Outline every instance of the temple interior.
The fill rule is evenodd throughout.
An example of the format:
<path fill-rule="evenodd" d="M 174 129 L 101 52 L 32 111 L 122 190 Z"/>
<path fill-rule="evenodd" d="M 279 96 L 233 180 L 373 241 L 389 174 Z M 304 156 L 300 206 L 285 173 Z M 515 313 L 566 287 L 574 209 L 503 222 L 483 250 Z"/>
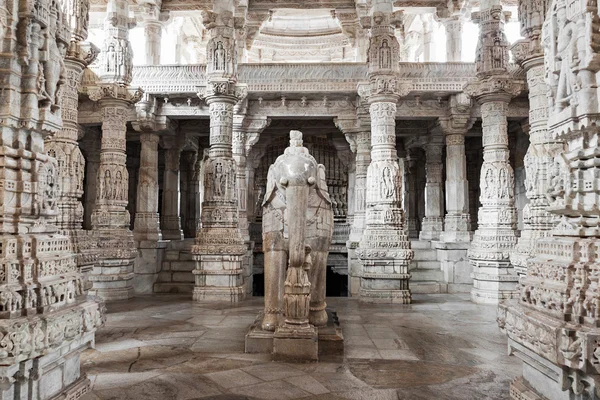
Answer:
<path fill-rule="evenodd" d="M 433 399 L 600 400 L 600 10 L 594 0 L 0 0 L 0 400 L 254 400 L 263 399 L 364 400 Z"/>

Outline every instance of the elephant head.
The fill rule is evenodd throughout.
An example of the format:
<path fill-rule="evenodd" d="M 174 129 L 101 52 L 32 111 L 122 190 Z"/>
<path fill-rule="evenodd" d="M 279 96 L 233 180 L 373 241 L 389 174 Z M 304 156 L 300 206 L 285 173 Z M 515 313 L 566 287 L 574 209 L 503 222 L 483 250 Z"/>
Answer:
<path fill-rule="evenodd" d="M 311 287 L 311 311 L 313 307 L 313 298 L 319 299 L 319 306 L 314 308 L 321 314 L 310 322 L 321 325 L 327 321 L 324 298 L 324 280 L 326 253 L 324 258 L 318 255 L 328 250 L 333 226 L 333 216 L 325 179 L 324 166 L 318 164 L 302 144 L 302 133 L 298 131 L 290 131 L 290 145 L 269 169 L 267 180 L 267 188 L 263 203 L 263 249 L 265 257 L 265 314 L 262 325 L 265 330 L 274 330 L 281 321 L 282 315 L 283 288 L 286 268 L 301 268 L 305 261 L 305 248 L 308 244 L 315 252 L 319 261 L 310 275 L 320 282 L 318 286 L 322 294 L 315 294 Z M 315 287 L 315 279 L 311 279 L 311 285 Z"/>

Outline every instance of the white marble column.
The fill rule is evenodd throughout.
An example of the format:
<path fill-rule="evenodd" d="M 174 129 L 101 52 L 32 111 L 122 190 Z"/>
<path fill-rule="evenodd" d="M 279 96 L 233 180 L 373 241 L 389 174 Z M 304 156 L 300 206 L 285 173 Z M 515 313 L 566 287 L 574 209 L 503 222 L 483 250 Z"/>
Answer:
<path fill-rule="evenodd" d="M 440 236 L 444 229 L 443 224 L 444 193 L 443 188 L 443 166 L 442 157 L 444 142 L 443 136 L 439 135 L 435 135 L 430 138 L 428 143 L 423 146 L 425 151 L 426 161 L 425 167 L 426 173 L 425 198 L 425 215 L 422 221 L 421 227 L 421 231 L 419 236 L 420 240 L 439 240 Z"/>
<path fill-rule="evenodd" d="M 340 117 L 334 119 L 335 124 L 344 134 L 352 152 L 355 154 L 355 170 L 354 174 L 353 191 L 349 186 L 347 194 L 354 193 L 352 216 L 352 223 L 348 240 L 346 244 L 348 251 L 348 260 L 349 292 L 351 296 L 358 296 L 360 287 L 360 276 L 362 269 L 362 265 L 357 256 L 356 251 L 362 237 L 366 222 L 367 171 L 371 161 L 371 137 L 369 116 L 362 113 L 358 110 L 358 115 L 354 116 Z"/>
<path fill-rule="evenodd" d="M 462 45 L 463 41 L 462 37 L 463 31 L 463 18 L 460 16 L 454 16 L 442 20 L 446 34 L 446 62 L 462 62 Z"/>
<path fill-rule="evenodd" d="M 161 44 L 163 25 L 162 21 L 166 19 L 164 16 L 161 16 L 160 5 L 149 3 L 144 3 L 139 7 L 142 20 L 142 25 L 144 30 L 145 44 L 145 65 L 160 65 L 161 49 Z"/>
<path fill-rule="evenodd" d="M 406 184 L 407 184 L 406 193 L 407 198 L 405 202 L 407 207 L 406 212 L 407 227 L 409 238 L 418 238 L 419 234 L 418 202 L 417 189 L 417 179 L 418 181 L 417 164 L 418 156 L 415 148 L 409 148 L 407 151 L 405 178 Z"/>
<path fill-rule="evenodd" d="M 246 295 L 248 282 L 244 280 L 244 272 L 243 263 L 247 248 L 238 226 L 238 207 L 236 177 L 236 164 L 232 154 L 234 106 L 247 95 L 247 87 L 237 83 L 237 57 L 230 56 L 235 49 L 235 30 L 233 26 L 233 1 L 223 1 L 215 11 L 207 13 L 213 22 L 207 49 L 207 85 L 200 91 L 200 96 L 209 107 L 210 119 L 210 143 L 209 156 L 204 167 L 204 195 L 202 207 L 202 227 L 198 233 L 192 252 L 196 261 L 194 297 L 197 301 L 208 300 L 236 302 L 242 300 Z"/>
<path fill-rule="evenodd" d="M 516 61 L 526 70 L 529 102 L 529 138 L 530 144 L 524 159 L 525 171 L 525 183 L 526 195 L 529 201 L 523 210 L 523 227 L 517 246 L 510 256 L 511 263 L 518 275 L 526 275 L 527 261 L 534 253 L 536 241 L 548 236 L 557 221 L 548 210 L 549 202 L 547 194 L 555 157 L 564 151 L 563 141 L 549 134 L 548 129 L 548 98 L 549 88 L 545 80 L 544 59 L 544 53 L 540 43 L 539 33 L 541 29 L 542 21 L 536 17 L 536 8 L 529 5 L 525 9 L 521 24 L 523 35 L 528 38 L 513 44 L 512 51 Z"/>
<path fill-rule="evenodd" d="M 435 56 L 435 48 L 434 35 L 435 22 L 431 14 L 421 14 L 421 18 L 423 26 L 422 40 L 423 52 L 423 62 L 432 62 Z"/>
<path fill-rule="evenodd" d="M 96 191 L 97 173 L 100 163 L 101 131 L 100 127 L 88 127 L 84 129 L 84 136 L 80 142 L 80 146 L 83 150 L 85 155 L 86 165 L 85 171 L 86 177 L 84 181 L 84 203 L 83 228 L 86 230 L 91 230 L 91 216 L 92 212 L 95 207 L 95 203 L 97 196 Z"/>
<path fill-rule="evenodd" d="M 368 69 L 370 84 L 359 86 L 359 94 L 368 101 L 371 124 L 371 161 L 367 173 L 366 226 L 359 245 L 356 251 L 362 266 L 360 289 L 360 300 L 366 302 L 411 303 L 408 267 L 414 255 L 404 228 L 404 218 L 402 206 L 402 172 L 399 167 L 397 158 L 395 128 L 396 104 L 400 97 L 407 95 L 413 84 L 398 80 L 399 64 L 399 45 L 394 34 L 394 23 L 399 22 L 398 15 L 392 13 L 393 8 L 391 2 L 373 3 L 371 23 Z"/>
<path fill-rule="evenodd" d="M 94 344 L 96 331 L 104 322 L 104 307 L 93 299 L 87 299 L 84 277 L 78 268 L 71 233 L 81 230 L 81 206 L 79 202 L 83 177 L 83 161 L 77 145 L 77 85 L 82 67 L 70 65 L 67 69 L 64 62 L 66 52 L 71 57 L 78 56 L 77 44 L 87 37 L 88 14 L 88 2 L 67 0 L 59 2 L 47 0 L 28 1 L 8 0 L 0 8 L 2 50 L 0 57 L 2 68 L 0 83 L 0 135 L 1 139 L 0 164 L 0 330 L 2 338 L 0 357 L 0 399 L 28 399 L 75 398 L 90 391 L 90 381 L 80 371 L 80 354 Z M 71 173 L 74 181 L 68 183 L 63 162 L 82 169 Z M 52 135 L 57 139 L 50 152 L 45 149 L 44 144 Z M 64 89 L 66 93 L 62 102 L 60 92 Z M 61 212 L 65 218 L 56 218 Z M 63 117 L 67 122 L 63 128 Z"/>
<path fill-rule="evenodd" d="M 134 260 L 137 254 L 133 233 L 129 230 L 130 216 L 127 210 L 129 179 L 126 163 L 126 145 L 127 123 L 132 105 L 141 99 L 141 91 L 128 88 L 132 78 L 132 59 L 133 55 L 128 31 L 132 23 L 129 17 L 128 4 L 127 0 L 110 0 L 107 6 L 107 14 L 104 24 L 104 42 L 97 74 L 100 80 L 98 86 L 88 90 L 89 99 L 99 103 L 102 113 L 102 135 L 99 167 L 96 184 L 97 197 L 94 210 L 91 217 L 95 239 L 100 243 L 98 250 L 100 261 L 88 279 L 94 284 L 89 293 L 108 300 L 125 299 L 132 297 L 134 290 L 132 285 Z"/>
<path fill-rule="evenodd" d="M 141 148 L 139 174 L 137 190 L 136 207 L 136 211 L 134 223 L 134 236 L 137 241 L 145 240 L 148 241 L 158 241 L 162 239 L 160 227 L 160 218 L 158 212 L 158 151 L 159 135 L 152 133 L 142 133 L 140 137 Z"/>
<path fill-rule="evenodd" d="M 181 228 L 180 207 L 180 160 L 182 148 L 179 144 L 168 140 L 165 143 L 165 148 L 164 152 L 165 158 L 165 165 L 163 179 L 163 193 L 161 216 L 160 214 L 162 237 L 166 240 L 183 240 L 183 232 Z"/>
<path fill-rule="evenodd" d="M 181 219 L 182 229 L 184 233 L 184 238 L 195 238 L 197 232 L 195 219 L 196 209 L 198 204 L 196 178 L 197 180 L 196 170 L 196 166 L 198 158 L 198 151 L 193 151 L 187 150 L 182 152 L 181 175 Z"/>
<path fill-rule="evenodd" d="M 469 183 L 467 177 L 467 162 L 465 144 L 465 137 L 473 122 L 470 116 L 470 99 L 463 95 L 457 95 L 451 98 L 451 115 L 439 119 L 440 128 L 445 135 L 446 147 L 446 181 L 445 185 L 446 213 L 444 224 L 444 232 L 440 240 L 447 243 L 469 243 L 472 237 L 469 209 Z"/>

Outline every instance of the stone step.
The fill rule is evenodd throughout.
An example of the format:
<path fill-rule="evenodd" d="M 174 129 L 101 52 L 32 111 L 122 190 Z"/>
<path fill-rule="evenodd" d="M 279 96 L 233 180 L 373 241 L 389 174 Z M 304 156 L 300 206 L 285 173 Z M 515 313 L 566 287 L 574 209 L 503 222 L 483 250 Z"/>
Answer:
<path fill-rule="evenodd" d="M 158 282 L 154 284 L 154 293 L 192 293 L 194 288 L 194 283 L 182 283 L 162 282 Z"/>
<path fill-rule="evenodd" d="M 409 267 L 409 270 L 418 269 L 439 270 L 441 270 L 441 263 L 438 261 L 412 261 Z"/>
<path fill-rule="evenodd" d="M 416 269 L 410 271 L 411 277 L 410 283 L 414 282 L 423 281 L 431 281 L 442 282 L 444 279 L 442 270 L 430 270 Z"/>
<path fill-rule="evenodd" d="M 437 261 L 438 259 L 438 253 L 436 249 L 414 249 L 414 256 L 413 260 L 426 261 Z"/>
<path fill-rule="evenodd" d="M 427 281 L 413 282 L 411 278 L 409 288 L 410 286 L 411 293 L 416 294 L 427 294 L 448 293 L 448 285 L 445 283 L 441 283 L 433 281 Z"/>
<path fill-rule="evenodd" d="M 411 240 L 411 247 L 413 250 L 416 249 L 429 249 L 433 248 L 432 243 L 431 241 Z"/>

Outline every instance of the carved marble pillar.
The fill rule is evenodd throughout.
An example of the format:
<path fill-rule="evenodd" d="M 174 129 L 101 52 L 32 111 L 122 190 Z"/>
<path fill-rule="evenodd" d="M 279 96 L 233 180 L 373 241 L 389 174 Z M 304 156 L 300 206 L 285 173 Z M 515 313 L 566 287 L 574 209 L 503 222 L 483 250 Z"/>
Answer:
<path fill-rule="evenodd" d="M 446 34 L 446 62 L 462 62 L 462 46 L 463 20 L 461 16 L 454 16 L 442 20 Z"/>
<path fill-rule="evenodd" d="M 484 303 L 496 303 L 501 300 L 515 296 L 517 277 L 510 263 L 509 254 L 517 242 L 516 221 L 516 213 L 514 197 L 514 172 L 509 161 L 507 123 L 508 105 L 512 97 L 516 96 L 522 89 L 521 85 L 508 75 L 508 42 L 504 33 L 504 17 L 501 6 L 498 1 L 492 0 L 478 13 L 473 13 L 473 19 L 481 26 L 476 58 L 477 79 L 465 86 L 465 93 L 479 102 L 481 109 L 483 137 L 483 161 L 480 178 L 481 194 L 481 206 L 478 213 L 478 228 L 474 235 L 468 257 L 473 268 L 473 288 L 471 295 L 472 301 Z"/>
<path fill-rule="evenodd" d="M 245 242 L 249 241 L 248 221 L 247 212 L 247 195 L 248 189 L 246 171 L 246 160 L 245 145 L 247 134 L 242 128 L 243 116 L 235 116 L 234 118 L 232 144 L 232 156 L 236 163 L 236 183 L 238 206 L 238 225 L 241 235 Z"/>
<path fill-rule="evenodd" d="M 94 210 L 91 217 L 95 239 L 103 243 L 99 250 L 99 264 L 89 277 L 93 285 L 90 293 L 108 300 L 126 299 L 133 297 L 133 265 L 137 250 L 132 233 L 129 229 L 130 223 L 130 215 L 126 208 L 128 201 L 128 173 L 126 165 L 126 138 L 128 109 L 137 97 L 129 97 L 129 102 L 120 97 L 131 96 L 127 89 L 119 86 L 112 89 L 120 95 L 116 97 L 102 97 L 105 91 L 89 94 L 93 98 L 100 101 L 103 114 L 100 160 L 96 184 L 97 196 Z"/>
<path fill-rule="evenodd" d="M 162 235 L 164 240 L 183 240 L 183 232 L 181 227 L 180 208 L 180 159 L 182 148 L 179 144 L 172 140 L 165 140 L 165 164 L 163 181 L 162 204 L 162 208 L 160 218 Z"/>
<path fill-rule="evenodd" d="M 45 152 L 58 160 L 59 192 L 57 203 L 60 212 L 56 216 L 54 221 L 60 232 L 70 237 L 74 250 L 77 254 L 77 262 L 81 272 L 87 275 L 91 270 L 96 259 L 88 250 L 93 245 L 89 240 L 87 232 L 83 231 L 83 225 L 84 209 L 81 200 L 84 190 L 85 160 L 77 142 L 82 130 L 78 124 L 78 89 L 84 68 L 90 63 L 94 61 L 99 51 L 97 47 L 92 44 L 82 44 L 78 41 L 71 41 L 70 49 L 64 63 L 65 71 L 65 83 L 62 87 L 61 112 L 64 127 L 55 134 L 45 140 Z"/>
<path fill-rule="evenodd" d="M 469 209 L 469 183 L 467 179 L 467 162 L 465 144 L 465 136 L 473 122 L 470 118 L 470 100 L 463 95 L 455 95 L 451 100 L 451 107 L 454 111 L 448 118 L 440 118 L 440 126 L 445 135 L 446 145 L 446 215 L 444 223 L 444 232 L 441 239 L 447 243 L 469 243 L 472 237 Z"/>
<path fill-rule="evenodd" d="M 555 224 L 554 217 L 547 209 L 549 205 L 547 193 L 554 157 L 564 150 L 563 141 L 548 134 L 548 97 L 549 88 L 545 81 L 544 54 L 540 41 L 542 20 L 538 18 L 537 6 L 521 1 L 521 10 L 523 17 L 521 23 L 523 35 L 528 38 L 519 41 L 513 45 L 512 50 L 516 60 L 526 70 L 530 109 L 529 114 L 529 138 L 530 144 L 524 159 L 525 169 L 525 189 L 529 203 L 523 208 L 523 228 L 517 246 L 510 256 L 511 263 L 518 275 L 524 275 L 526 271 L 527 260 L 533 254 L 536 242 L 540 239 L 549 236 L 552 228 Z"/>
<path fill-rule="evenodd" d="M 151 3 L 142 3 L 140 7 L 139 7 L 142 20 L 142 24 L 144 29 L 145 45 L 145 65 L 160 65 L 161 47 L 161 42 L 163 26 L 163 21 L 166 16 L 161 14 L 159 5 Z"/>
<path fill-rule="evenodd" d="M 446 208 L 447 212 L 444 223 L 445 228 L 442 239 L 445 242 L 469 242 L 471 238 L 470 225 L 470 217 L 468 211 L 468 183 L 466 175 L 465 134 L 455 133 L 446 135 L 446 197 Z"/>
<path fill-rule="evenodd" d="M 600 232 L 598 228 L 600 192 L 598 184 L 600 159 L 600 116 L 598 79 L 600 52 L 598 45 L 598 0 L 583 3 L 551 1 L 547 13 L 543 2 L 525 1 L 520 3 L 520 14 L 540 16 L 546 14 L 541 38 L 544 48 L 545 79 L 549 87 L 547 137 L 566 141 L 566 150 L 558 154 L 546 175 L 539 173 L 540 179 L 533 182 L 532 193 L 537 193 L 537 185 L 546 186 L 550 213 L 558 220 L 550 235 L 535 239 L 535 249 L 526 262 L 526 275 L 520 279 L 520 293 L 518 298 L 501 303 L 498 314 L 498 323 L 508 336 L 509 353 L 523 359 L 523 375 L 511 382 L 510 393 L 514 399 L 530 397 L 538 399 L 597 399 L 600 388 L 599 342 L 600 334 L 600 293 L 598 279 Z M 531 104 L 532 113 L 540 104 L 535 102 Z M 529 148 L 538 148 L 536 137 Z M 538 136 L 546 136 L 540 124 Z M 536 93 L 539 89 L 536 84 L 532 89 Z"/>
<path fill-rule="evenodd" d="M 129 179 L 126 163 L 126 144 L 127 122 L 130 112 L 131 106 L 141 99 L 141 91 L 128 88 L 132 78 L 132 53 L 128 30 L 134 25 L 129 16 L 128 4 L 127 0 L 110 0 L 107 5 L 107 11 L 104 27 L 105 36 L 97 74 L 100 81 L 97 87 L 88 88 L 89 99 L 99 103 L 102 113 L 102 134 L 99 166 L 96 184 L 96 203 L 91 217 L 95 240 L 99 243 L 98 254 L 100 261 L 89 278 L 93 285 L 90 293 L 109 300 L 126 299 L 133 296 L 133 264 L 138 251 L 130 227 L 130 215 L 127 210 Z"/>
<path fill-rule="evenodd" d="M 162 239 L 160 227 L 160 218 L 158 212 L 158 149 L 159 135 L 152 133 L 142 133 L 140 137 L 141 148 L 139 174 L 137 190 L 137 203 L 134 225 L 134 236 L 137 241 L 158 241 Z"/>
<path fill-rule="evenodd" d="M 89 127 L 85 129 L 84 136 L 80 144 L 81 149 L 84 151 L 86 163 L 85 171 L 86 177 L 84 181 L 85 186 L 84 193 L 84 211 L 83 228 L 87 230 L 92 230 L 91 220 L 91 216 L 94 209 L 97 196 L 96 191 L 97 173 L 99 168 L 100 162 L 101 132 L 100 127 Z"/>
<path fill-rule="evenodd" d="M 423 26 L 422 40 L 423 52 L 423 62 L 432 62 L 435 55 L 435 44 L 433 35 L 435 26 L 435 22 L 432 15 L 428 14 L 420 14 Z"/>
<path fill-rule="evenodd" d="M 349 238 L 346 244 L 348 251 L 348 260 L 349 292 L 351 296 L 358 296 L 360 287 L 360 277 L 362 269 L 362 265 L 357 256 L 356 251 L 361 239 L 366 224 L 365 220 L 367 189 L 367 171 L 371 161 L 371 137 L 369 116 L 361 110 L 358 110 L 358 116 L 350 116 L 347 118 L 339 117 L 334 120 L 335 124 L 345 136 L 350 146 L 351 151 L 355 154 L 354 193 L 354 205 L 352 223 Z M 365 104 L 362 104 L 359 109 L 364 108 Z M 350 194 L 350 187 L 348 191 Z"/>
<path fill-rule="evenodd" d="M 425 216 L 422 221 L 421 227 L 421 231 L 419 236 L 420 240 L 439 240 L 440 235 L 443 231 L 443 204 L 444 200 L 443 181 L 443 164 L 442 160 L 443 146 L 443 136 L 436 135 L 431 137 L 429 142 L 423 146 L 425 151 L 426 161 L 425 167 L 426 173 L 425 198 Z"/>
<path fill-rule="evenodd" d="M 67 70 L 64 61 L 65 54 L 87 36 L 88 13 L 82 13 L 89 5 L 84 1 L 57 2 L 41 0 L 34 3 L 22 0 L 7 0 L 0 8 L 2 50 L 0 57 L 2 68 L 0 83 L 0 133 L 2 150 L 0 156 L 0 327 L 3 349 L 0 353 L 0 399 L 26 399 L 73 398 L 90 390 L 90 382 L 79 370 L 81 352 L 93 345 L 95 332 L 103 323 L 103 305 L 93 300 L 87 300 L 84 278 L 77 266 L 77 261 L 71 238 L 61 232 L 80 228 L 81 216 L 71 214 L 59 221 L 61 229 L 53 223 L 61 212 L 71 209 L 72 199 L 80 194 L 83 170 L 73 174 L 78 178 L 76 184 L 67 191 L 60 187 L 66 171 L 56 158 L 47 154 L 43 141 L 54 135 L 64 139 L 54 145 L 55 150 L 68 149 L 60 163 L 75 161 L 75 165 L 80 165 L 76 148 L 77 131 L 76 118 L 70 118 L 63 132 L 62 116 L 78 104 L 72 102 L 77 82 L 72 69 Z M 61 92 L 64 88 L 67 92 L 64 114 L 61 108 Z"/>
<path fill-rule="evenodd" d="M 219 3 L 219 9 L 205 14 L 205 21 L 211 21 L 210 38 L 207 47 L 207 84 L 199 94 L 209 107 L 210 119 L 210 142 L 209 157 L 204 166 L 204 195 L 202 207 L 202 227 L 198 233 L 192 252 L 196 261 L 194 299 L 238 302 L 244 298 L 247 290 L 244 274 L 243 263 L 247 248 L 238 228 L 238 207 L 236 177 L 236 163 L 232 156 L 232 145 L 234 106 L 247 95 L 247 87 L 236 83 L 237 73 L 237 62 L 233 13 L 233 1 Z"/>
<path fill-rule="evenodd" d="M 182 152 L 181 175 L 181 223 L 184 234 L 184 238 L 195 238 L 197 232 L 196 227 L 195 218 L 197 203 L 197 195 L 195 191 L 197 188 L 195 181 L 197 177 L 196 172 L 196 167 L 198 156 L 198 151 L 188 151 L 190 150 Z"/>
<path fill-rule="evenodd" d="M 406 163 L 407 168 L 405 172 L 406 176 L 407 190 L 405 191 L 407 196 L 405 203 L 407 206 L 406 213 L 407 227 L 409 238 L 419 238 L 419 227 L 420 227 L 418 215 L 418 196 L 417 192 L 418 170 L 418 157 L 415 149 L 408 148 Z"/>
<path fill-rule="evenodd" d="M 409 82 L 402 82 L 397 79 L 399 52 L 399 45 L 394 34 L 393 24 L 399 21 L 399 15 L 392 12 L 391 3 L 373 3 L 371 23 L 369 55 L 369 84 L 359 85 L 359 96 L 368 99 L 371 122 L 371 161 L 367 173 L 366 227 L 356 252 L 362 265 L 360 289 L 360 300 L 370 302 L 411 303 L 408 266 L 414 255 L 404 228 L 404 218 L 402 206 L 402 172 L 399 167 L 397 159 L 395 129 L 396 103 L 399 98 L 408 94 L 412 86 Z"/>

